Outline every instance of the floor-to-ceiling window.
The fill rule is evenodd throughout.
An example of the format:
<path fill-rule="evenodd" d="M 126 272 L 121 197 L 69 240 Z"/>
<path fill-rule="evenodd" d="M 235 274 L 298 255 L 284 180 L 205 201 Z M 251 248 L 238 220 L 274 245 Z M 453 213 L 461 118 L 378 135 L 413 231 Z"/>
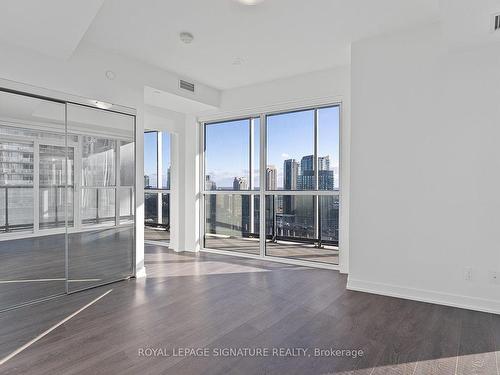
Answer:
<path fill-rule="evenodd" d="M 260 227 L 259 162 L 260 146 L 260 118 L 254 117 L 232 121 L 207 124 L 205 128 L 205 140 L 204 221 L 204 247 L 208 248 L 256 254 L 260 253 L 259 237 Z"/>
<path fill-rule="evenodd" d="M 268 114 L 230 121 L 205 123 L 203 127 L 204 143 L 203 224 L 205 248 L 296 260 L 338 264 L 339 218 L 340 116 L 340 104 L 281 113 Z"/>
<path fill-rule="evenodd" d="M 170 133 L 163 131 L 148 131 L 144 133 L 144 159 L 145 223 L 144 237 L 146 241 L 159 241 L 165 243 L 170 241 L 170 196 L 171 174 L 170 149 Z"/>

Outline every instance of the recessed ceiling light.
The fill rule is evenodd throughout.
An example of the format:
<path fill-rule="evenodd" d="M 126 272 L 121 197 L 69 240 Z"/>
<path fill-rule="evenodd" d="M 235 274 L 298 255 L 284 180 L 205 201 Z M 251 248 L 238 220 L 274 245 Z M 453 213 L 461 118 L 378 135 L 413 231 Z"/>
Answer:
<path fill-rule="evenodd" d="M 105 74 L 106 78 L 110 80 L 114 80 L 116 78 L 116 74 L 113 71 L 109 70 L 105 72 Z"/>
<path fill-rule="evenodd" d="M 265 0 L 234 0 L 242 4 L 247 5 L 256 5 L 263 2 Z"/>
<path fill-rule="evenodd" d="M 110 109 L 113 105 L 113 104 L 101 101 L 96 100 L 92 100 L 92 104 L 93 104 L 97 107 L 101 109 Z"/>
<path fill-rule="evenodd" d="M 181 32 L 179 35 L 181 41 L 186 44 L 190 44 L 193 41 L 194 37 L 191 33 L 187 32 Z"/>

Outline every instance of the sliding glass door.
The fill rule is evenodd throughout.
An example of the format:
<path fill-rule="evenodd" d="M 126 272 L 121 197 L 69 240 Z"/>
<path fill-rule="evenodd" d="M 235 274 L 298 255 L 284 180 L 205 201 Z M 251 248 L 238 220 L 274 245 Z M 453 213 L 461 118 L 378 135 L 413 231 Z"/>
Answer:
<path fill-rule="evenodd" d="M 134 129 L 134 117 L 122 114 L 71 104 L 67 104 L 68 139 L 74 139 L 78 144 L 78 152 L 76 156 L 77 173 L 75 180 L 75 201 L 79 201 L 78 231 L 68 231 L 68 291 L 73 291 L 124 278 L 132 274 L 134 241 L 133 198 L 135 174 Z M 73 187 L 67 186 L 68 197 L 73 195 Z"/>
<path fill-rule="evenodd" d="M 133 274 L 135 210 L 135 144 L 134 139 L 135 117 L 91 107 L 0 91 L 0 311 L 27 303 L 125 278 Z"/>

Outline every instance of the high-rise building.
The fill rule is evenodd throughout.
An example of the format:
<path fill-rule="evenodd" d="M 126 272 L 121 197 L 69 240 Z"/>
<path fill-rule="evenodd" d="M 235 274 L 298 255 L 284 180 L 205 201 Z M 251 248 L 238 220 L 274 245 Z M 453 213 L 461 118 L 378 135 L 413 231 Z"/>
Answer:
<path fill-rule="evenodd" d="M 299 166 L 298 162 L 294 159 L 289 159 L 284 161 L 284 167 L 283 186 L 284 190 L 297 190 L 297 186 L 299 171 Z M 283 197 L 283 214 L 293 214 L 295 207 L 295 200 L 293 196 L 288 195 Z"/>
<path fill-rule="evenodd" d="M 148 175 L 144 175 L 144 187 L 148 188 L 149 186 L 150 188 L 150 179 Z"/>
<path fill-rule="evenodd" d="M 334 171 L 330 169 L 330 157 L 328 156 L 318 157 L 318 178 L 319 190 L 334 190 Z"/>
<path fill-rule="evenodd" d="M 246 178 L 244 177 L 234 177 L 233 184 L 233 190 L 248 190 L 248 183 Z"/>
<path fill-rule="evenodd" d="M 169 166 L 166 174 L 163 174 L 162 179 L 162 187 L 166 189 L 170 189 L 170 185 L 171 177 L 170 178 L 171 171 L 170 166 Z"/>
<path fill-rule="evenodd" d="M 315 190 L 314 175 L 314 155 L 308 155 L 303 157 L 302 157 L 300 165 L 300 175 L 298 176 L 297 187 L 298 190 Z"/>
<path fill-rule="evenodd" d="M 315 190 L 314 161 L 314 155 L 308 155 L 301 158 L 300 169 L 300 173 L 297 182 L 297 190 Z M 318 157 L 318 185 L 319 190 L 334 190 L 334 171 L 330 169 L 330 156 L 324 156 L 322 157 Z"/>
<path fill-rule="evenodd" d="M 210 175 L 206 175 L 205 178 L 205 190 L 209 191 L 212 190 L 216 190 L 217 188 L 217 186 L 215 182 L 211 180 L 211 176 Z"/>
<path fill-rule="evenodd" d="M 277 170 L 275 166 L 271 165 L 266 168 L 266 190 L 277 190 Z"/>
<path fill-rule="evenodd" d="M 294 159 L 288 159 L 284 161 L 283 174 L 284 172 L 283 181 L 283 186 L 284 190 L 297 190 L 297 183 L 299 172 L 299 166 L 298 162 Z"/>
<path fill-rule="evenodd" d="M 322 157 L 318 157 L 318 168 L 320 171 L 323 170 L 330 170 L 330 157 L 328 156 L 324 156 Z"/>

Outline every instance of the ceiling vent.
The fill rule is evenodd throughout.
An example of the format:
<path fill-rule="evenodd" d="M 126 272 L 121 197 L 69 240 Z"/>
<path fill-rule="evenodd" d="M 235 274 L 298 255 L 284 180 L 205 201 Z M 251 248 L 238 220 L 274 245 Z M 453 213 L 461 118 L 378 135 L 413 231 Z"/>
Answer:
<path fill-rule="evenodd" d="M 499 13 L 492 16 L 492 31 L 495 32 L 500 30 L 500 13 Z"/>
<path fill-rule="evenodd" d="M 194 83 L 189 82 L 184 80 L 180 80 L 179 82 L 179 86 L 180 88 L 194 93 L 195 91 L 195 87 Z"/>

